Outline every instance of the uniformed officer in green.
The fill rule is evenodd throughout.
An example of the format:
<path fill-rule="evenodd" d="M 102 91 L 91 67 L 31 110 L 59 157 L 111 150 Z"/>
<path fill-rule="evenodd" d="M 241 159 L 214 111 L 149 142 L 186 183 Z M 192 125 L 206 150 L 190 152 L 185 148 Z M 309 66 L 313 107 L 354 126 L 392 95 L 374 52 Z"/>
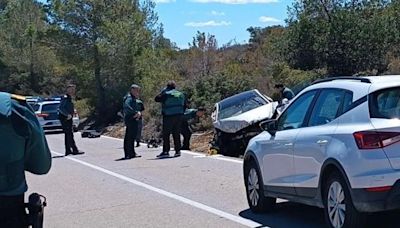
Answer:
<path fill-rule="evenodd" d="M 66 91 L 66 95 L 64 95 L 61 101 L 58 111 L 59 115 L 59 119 L 61 123 L 65 136 L 65 157 L 71 154 L 73 155 L 82 154 L 85 152 L 80 152 L 77 147 L 74 139 L 73 130 L 73 124 L 74 106 L 72 101 L 72 97 L 75 96 L 76 89 L 76 85 L 71 84 L 69 86 L 68 84 Z"/>
<path fill-rule="evenodd" d="M 34 113 L 22 97 L 0 92 L 0 188 L 0 227 L 28 227 L 26 217 L 24 198 L 24 194 L 27 190 L 27 185 L 24 171 L 28 171 L 34 174 L 47 174 L 51 166 L 51 155 L 42 129 Z"/>
<path fill-rule="evenodd" d="M 136 147 L 139 147 L 142 135 L 143 125 L 143 116 L 141 115 L 138 120 L 138 130 L 136 138 Z M 136 99 L 137 105 L 138 103 L 139 110 L 141 113 L 142 115 L 144 110 L 145 110 L 143 101 L 139 99 Z"/>
<path fill-rule="evenodd" d="M 137 137 L 138 129 L 138 122 L 142 115 L 139 109 L 140 108 L 137 102 L 137 98 L 139 98 L 140 92 L 140 87 L 134 83 L 130 88 L 130 91 L 128 95 L 124 97 L 123 110 L 124 116 L 124 120 L 126 127 L 126 131 L 124 139 L 124 147 L 125 159 L 129 159 L 137 157 L 141 157 L 140 155 L 136 154 L 135 149 L 135 141 Z"/>
<path fill-rule="evenodd" d="M 184 94 L 176 89 L 176 83 L 173 81 L 169 81 L 166 88 L 163 89 L 160 94 L 155 97 L 155 101 L 162 103 L 163 127 L 162 133 L 163 137 L 163 152 L 156 157 L 162 158 L 169 156 L 170 144 L 170 135 L 172 134 L 174 140 L 175 152 L 175 158 L 181 155 L 180 151 L 181 149 L 180 135 L 182 120 L 183 122 L 183 115 L 186 107 Z"/>
<path fill-rule="evenodd" d="M 190 150 L 190 140 L 192 133 L 189 122 L 190 122 L 195 119 L 197 119 L 203 116 L 204 116 L 206 109 L 202 107 L 197 108 L 199 109 L 186 109 L 184 115 L 181 129 L 181 133 L 183 137 L 183 144 L 181 150 Z"/>

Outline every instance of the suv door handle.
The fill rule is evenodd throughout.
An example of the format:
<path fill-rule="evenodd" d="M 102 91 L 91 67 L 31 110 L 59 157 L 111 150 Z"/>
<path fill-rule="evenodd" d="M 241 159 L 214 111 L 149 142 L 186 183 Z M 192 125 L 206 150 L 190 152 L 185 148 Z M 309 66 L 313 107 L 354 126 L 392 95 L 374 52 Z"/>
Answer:
<path fill-rule="evenodd" d="M 283 145 L 288 147 L 290 146 L 293 146 L 293 143 L 286 143 Z"/>
<path fill-rule="evenodd" d="M 328 140 L 319 140 L 318 139 L 317 144 L 322 145 L 324 145 L 328 143 Z"/>

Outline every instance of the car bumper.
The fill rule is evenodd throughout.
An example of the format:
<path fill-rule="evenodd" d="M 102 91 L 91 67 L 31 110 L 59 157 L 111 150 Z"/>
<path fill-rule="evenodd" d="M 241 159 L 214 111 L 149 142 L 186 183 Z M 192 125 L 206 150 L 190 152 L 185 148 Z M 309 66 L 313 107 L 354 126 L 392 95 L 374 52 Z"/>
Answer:
<path fill-rule="evenodd" d="M 40 124 L 44 130 L 49 130 L 62 129 L 62 126 L 60 121 L 58 120 L 52 120 L 50 121 L 40 121 Z M 78 128 L 79 124 L 80 124 L 79 120 L 75 120 L 74 118 L 73 122 L 73 126 L 74 128 Z"/>
<path fill-rule="evenodd" d="M 374 212 L 385 211 L 389 210 L 400 209 L 400 180 L 395 182 L 395 183 L 389 191 L 381 192 L 370 192 L 363 189 L 352 189 L 352 197 L 353 203 L 357 210 L 361 212 Z"/>
<path fill-rule="evenodd" d="M 77 118 L 73 118 L 73 127 L 78 128 L 79 124 L 80 124 L 80 120 Z"/>
<path fill-rule="evenodd" d="M 43 120 L 38 122 L 40 123 L 40 124 L 43 128 L 44 129 L 57 129 L 62 128 L 61 123 L 59 120 Z"/>

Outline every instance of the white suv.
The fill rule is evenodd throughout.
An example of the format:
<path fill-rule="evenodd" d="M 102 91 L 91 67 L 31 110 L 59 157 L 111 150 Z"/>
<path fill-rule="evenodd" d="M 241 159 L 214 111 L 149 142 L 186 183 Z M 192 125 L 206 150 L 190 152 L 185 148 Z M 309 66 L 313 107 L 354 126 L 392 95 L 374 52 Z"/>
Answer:
<path fill-rule="evenodd" d="M 316 82 L 299 93 L 277 119 L 263 122 L 261 126 L 265 131 L 252 139 L 249 143 L 244 158 L 244 177 L 249 207 L 256 212 L 273 210 L 277 197 L 323 208 L 327 223 L 331 227 L 362 227 L 366 212 L 376 212 L 400 208 L 400 76 L 377 76 L 375 77 L 342 77 L 325 79 Z"/>

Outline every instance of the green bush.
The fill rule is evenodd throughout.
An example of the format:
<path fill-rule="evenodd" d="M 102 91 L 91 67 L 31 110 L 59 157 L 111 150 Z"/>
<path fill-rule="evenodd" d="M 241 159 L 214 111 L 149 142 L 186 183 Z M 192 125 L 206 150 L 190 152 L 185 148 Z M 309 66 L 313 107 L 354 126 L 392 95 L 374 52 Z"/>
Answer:
<path fill-rule="evenodd" d="M 77 100 L 75 103 L 75 107 L 79 114 L 80 118 L 86 118 L 90 116 L 93 112 L 94 111 L 94 107 L 90 105 L 89 99 L 80 99 L 82 100 Z"/>
<path fill-rule="evenodd" d="M 287 63 L 276 63 L 270 67 L 270 71 L 274 81 L 277 83 L 281 83 L 290 88 L 296 93 L 297 93 L 310 84 L 314 81 L 320 78 L 323 78 L 326 74 L 325 70 L 321 69 L 316 70 L 312 71 L 306 71 L 294 69 L 290 68 Z"/>

